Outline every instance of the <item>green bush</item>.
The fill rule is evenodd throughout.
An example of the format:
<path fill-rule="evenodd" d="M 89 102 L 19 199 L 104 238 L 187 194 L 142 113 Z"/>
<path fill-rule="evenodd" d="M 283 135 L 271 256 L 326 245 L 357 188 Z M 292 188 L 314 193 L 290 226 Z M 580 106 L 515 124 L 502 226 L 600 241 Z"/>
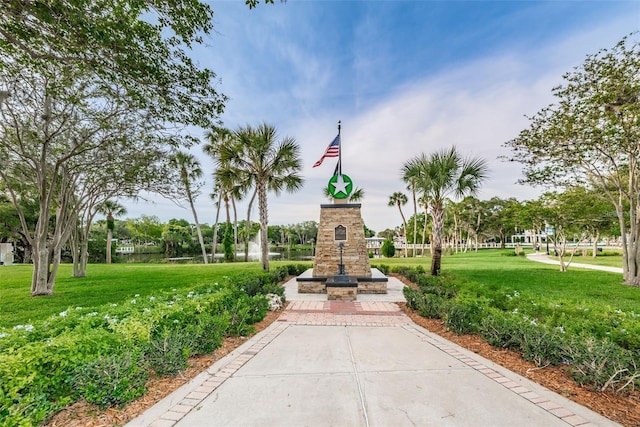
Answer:
<path fill-rule="evenodd" d="M 391 239 L 387 239 L 382 243 L 381 248 L 381 252 L 384 257 L 391 258 L 395 256 L 395 254 L 396 250 L 392 240 Z"/>
<path fill-rule="evenodd" d="M 174 375 L 183 370 L 187 367 L 187 360 L 192 354 L 192 349 L 195 343 L 194 338 L 185 331 L 175 328 L 165 326 L 154 329 L 151 339 L 145 351 L 149 365 L 159 376 L 170 375 Z"/>
<path fill-rule="evenodd" d="M 454 298 L 457 294 L 457 290 L 450 276 L 446 274 L 444 274 L 437 276 L 423 274 L 418 276 L 416 282 L 422 291 L 427 294 L 431 294 L 448 299 Z"/>
<path fill-rule="evenodd" d="M 537 366 L 558 365 L 567 359 L 565 351 L 566 347 L 564 335 L 555 329 L 551 329 L 542 325 L 536 325 L 534 321 L 523 325 L 524 331 L 518 335 L 523 339 L 520 345 L 524 360 L 533 361 Z"/>
<path fill-rule="evenodd" d="M 524 332 L 521 326 L 521 318 L 511 313 L 505 313 L 498 310 L 490 310 L 487 316 L 483 317 L 480 323 L 479 332 L 481 336 L 490 344 L 497 347 L 507 348 L 512 350 L 521 351 L 522 333 Z"/>
<path fill-rule="evenodd" d="M 101 406 L 118 405 L 133 399 L 143 392 L 144 379 L 149 367 L 161 375 L 173 375 L 186 367 L 187 359 L 191 355 L 207 353 L 220 346 L 224 335 L 246 335 L 254 330 L 252 324 L 264 318 L 268 309 L 267 299 L 259 292 L 279 290 L 275 278 L 283 277 L 285 270 L 276 269 L 273 274 L 257 273 L 257 280 L 246 275 L 224 279 L 226 283 L 194 286 L 191 291 L 142 297 L 136 295 L 131 299 L 91 309 L 69 308 L 47 320 L 0 330 L 0 425 L 38 425 L 57 411 L 82 397 Z M 237 283 L 246 279 L 255 286 L 256 295 L 250 297 Z"/>
<path fill-rule="evenodd" d="M 143 353 L 127 350 L 122 354 L 116 354 L 108 356 L 101 356 L 81 366 L 77 370 L 74 378 L 75 386 L 87 402 L 95 404 L 102 408 L 110 406 L 119 406 L 129 402 L 143 395 L 146 391 L 146 382 L 149 377 Z"/>
<path fill-rule="evenodd" d="M 289 276 L 297 276 L 309 269 L 309 266 L 304 264 L 289 264 L 281 268 L 286 268 Z"/>
<path fill-rule="evenodd" d="M 428 295 L 406 286 L 403 291 L 409 307 L 418 312 L 422 317 L 429 318 L 439 319 L 443 317 L 447 306 L 447 300 L 434 295 Z"/>
<path fill-rule="evenodd" d="M 475 300 L 460 300 L 458 301 L 453 301 L 446 306 L 447 310 L 445 316 L 445 326 L 452 331 L 458 334 L 472 334 L 478 332 L 481 320 L 484 314 L 485 305 L 481 301 Z"/>
<path fill-rule="evenodd" d="M 390 268 L 388 265 L 383 264 L 379 265 L 371 266 L 377 268 L 379 271 L 386 275 L 389 274 L 390 270 Z"/>
<path fill-rule="evenodd" d="M 601 391 L 607 390 L 620 393 L 637 388 L 640 384 L 640 370 L 638 366 L 637 353 L 635 360 L 631 352 L 620 348 L 610 341 L 591 338 L 576 338 L 567 346 L 566 351 L 571 372 L 574 379 L 581 385 L 589 385 L 596 390 Z"/>

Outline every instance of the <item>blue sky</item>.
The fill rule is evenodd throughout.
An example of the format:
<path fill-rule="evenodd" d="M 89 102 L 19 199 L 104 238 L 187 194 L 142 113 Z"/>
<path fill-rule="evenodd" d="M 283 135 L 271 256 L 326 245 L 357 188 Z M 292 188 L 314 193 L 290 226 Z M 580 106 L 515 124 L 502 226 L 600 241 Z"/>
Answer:
<path fill-rule="evenodd" d="M 327 202 L 321 193 L 334 169 L 335 159 L 327 159 L 320 168 L 311 168 L 337 133 L 337 121 L 342 120 L 343 170 L 366 194 L 361 206 L 366 226 L 378 231 L 401 224 L 397 209 L 386 206 L 391 193 L 406 190 L 401 180 L 401 165 L 411 157 L 455 145 L 462 154 L 487 159 L 491 175 L 479 194 L 480 199 L 516 197 L 519 201 L 538 197 L 542 189 L 515 184 L 521 176 L 520 165 L 502 162 L 496 157 L 509 153 L 501 144 L 515 137 L 528 123 L 524 115 L 531 115 L 552 102 L 551 89 L 562 81 L 562 74 L 581 64 L 587 55 L 612 46 L 624 36 L 640 29 L 640 1 L 290 1 L 248 9 L 241 0 L 212 2 L 215 30 L 203 45 L 194 49 L 191 56 L 201 65 L 217 72 L 219 90 L 230 98 L 221 120 L 229 128 L 265 122 L 274 125 L 282 136 L 293 136 L 302 147 L 304 187 L 299 193 L 269 196 L 269 224 L 292 224 L 308 220 L 319 221 L 319 205 Z M 153 213 L 165 221 L 173 217 L 192 220 L 190 211 L 160 198 L 153 203 L 126 203 L 130 217 Z M 213 224 L 216 211 L 208 196 L 214 164 L 195 147 L 208 179 L 196 204 L 200 221 Z M 240 217 L 246 217 L 246 207 L 239 203 Z M 407 204 L 404 211 L 409 217 L 413 207 Z"/>

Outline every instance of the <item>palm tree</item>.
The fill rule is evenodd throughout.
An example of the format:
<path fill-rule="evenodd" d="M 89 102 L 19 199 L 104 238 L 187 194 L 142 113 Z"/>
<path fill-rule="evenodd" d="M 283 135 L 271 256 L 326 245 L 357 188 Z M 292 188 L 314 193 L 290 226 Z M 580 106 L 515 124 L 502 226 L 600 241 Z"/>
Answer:
<path fill-rule="evenodd" d="M 356 203 L 361 202 L 365 195 L 365 190 L 359 187 L 355 187 L 352 191 L 348 198 L 348 203 Z M 329 190 L 328 185 L 323 188 L 323 195 L 330 201 L 334 200 Z"/>
<path fill-rule="evenodd" d="M 269 271 L 267 226 L 268 228 L 268 214 L 267 195 L 270 190 L 278 196 L 283 190 L 294 192 L 302 188 L 303 178 L 299 175 L 302 165 L 299 146 L 292 137 L 284 137 L 280 142 L 276 142 L 277 134 L 275 127 L 266 124 L 262 124 L 255 128 L 249 126 L 235 130 L 234 134 L 237 144 L 221 145 L 219 160 L 222 164 L 227 163 L 237 177 L 246 176 L 248 181 L 255 185 L 257 193 L 261 230 L 261 255 L 262 267 L 265 271 Z"/>
<path fill-rule="evenodd" d="M 227 223 L 231 222 L 228 207 L 230 201 L 233 208 L 234 215 L 234 247 L 237 246 L 238 240 L 236 200 L 241 200 L 251 188 L 253 184 L 250 176 L 244 175 L 238 175 L 239 171 L 220 161 L 220 157 L 221 147 L 229 147 L 236 146 L 238 143 L 235 133 L 225 128 L 218 128 L 211 131 L 207 132 L 206 137 L 210 142 L 204 146 L 204 152 L 210 156 L 217 163 L 218 167 L 214 174 L 214 178 L 221 192 L 219 194 L 224 198 L 227 215 Z M 255 188 L 248 204 L 247 212 L 246 235 L 249 235 L 251 224 L 251 212 L 257 191 Z M 246 238 L 244 244 L 245 261 L 248 261 L 248 250 L 249 242 Z M 235 249 L 233 252 L 235 260 Z"/>
<path fill-rule="evenodd" d="M 486 179 L 488 171 L 485 160 L 477 158 L 462 158 L 454 146 L 448 149 L 444 149 L 429 156 L 422 154 L 406 162 L 403 167 L 403 171 L 413 170 L 416 177 L 416 185 L 419 191 L 429 200 L 432 216 L 432 235 L 433 255 L 431 269 L 431 275 L 438 275 L 441 267 L 442 245 L 444 230 L 444 222 L 445 202 L 450 196 L 459 197 L 476 194 L 482 182 Z"/>
<path fill-rule="evenodd" d="M 222 197 L 222 192 L 219 187 L 219 184 L 214 180 L 213 192 L 209 195 L 212 201 L 213 200 L 216 207 L 216 215 L 214 223 L 213 233 L 213 238 L 211 256 L 213 262 L 215 261 L 215 257 L 217 242 L 217 235 Z"/>
<path fill-rule="evenodd" d="M 242 200 L 246 193 L 252 186 L 251 177 L 245 174 L 228 164 L 218 163 L 218 168 L 214 174 L 214 178 L 219 187 L 224 199 L 228 225 L 230 222 L 229 204 L 230 202 L 233 210 L 234 248 L 238 245 L 238 226 L 236 200 Z M 256 192 L 255 190 L 249 202 L 247 212 L 247 236 L 250 229 L 250 215 Z M 248 239 L 245 239 L 244 245 L 245 249 L 245 261 L 248 261 Z M 234 261 L 235 259 L 235 249 L 234 251 Z"/>
<path fill-rule="evenodd" d="M 106 263 L 110 265 L 112 261 L 111 256 L 111 248 L 112 244 L 113 232 L 115 225 L 114 217 L 125 215 L 127 212 L 126 208 L 117 202 L 109 200 L 106 200 L 102 205 L 98 211 L 99 212 L 106 215 L 107 229 L 106 254 Z"/>
<path fill-rule="evenodd" d="M 403 229 L 405 245 L 407 241 L 407 226 L 405 217 L 402 211 L 401 206 L 406 204 L 408 200 L 406 195 L 401 192 L 396 192 L 391 195 L 389 199 L 388 206 L 397 206 L 399 210 L 403 223 Z M 407 254 L 406 247 L 405 248 L 404 255 L 406 258 Z"/>
<path fill-rule="evenodd" d="M 407 190 L 410 190 L 412 195 L 413 208 L 414 212 L 413 233 L 413 255 L 416 256 L 417 229 L 417 201 L 416 178 L 413 171 L 409 170 L 404 173 L 403 177 L 403 181 L 408 184 L 407 186 Z"/>
<path fill-rule="evenodd" d="M 428 200 L 423 194 L 423 196 L 419 198 L 418 202 L 422 205 L 424 212 L 424 220 L 422 236 L 421 247 L 421 255 L 424 256 L 424 249 L 427 232 L 428 220 L 428 213 L 429 205 Z"/>
<path fill-rule="evenodd" d="M 195 223 L 199 242 L 201 248 L 204 264 L 208 264 L 208 258 L 197 214 L 194 203 L 194 199 L 198 194 L 198 189 L 200 185 L 196 182 L 202 178 L 203 173 L 199 161 L 192 154 L 183 152 L 178 152 L 170 159 L 170 164 L 179 171 L 181 184 L 191 208 Z"/>

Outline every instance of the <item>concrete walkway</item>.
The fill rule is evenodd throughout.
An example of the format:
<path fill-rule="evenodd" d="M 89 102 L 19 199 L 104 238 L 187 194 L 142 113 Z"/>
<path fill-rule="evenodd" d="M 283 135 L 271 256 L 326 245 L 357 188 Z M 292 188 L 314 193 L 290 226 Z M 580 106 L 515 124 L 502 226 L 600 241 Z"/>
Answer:
<path fill-rule="evenodd" d="M 604 266 L 581 263 L 576 263 L 572 261 L 568 268 L 579 268 L 597 270 L 623 274 L 623 269 L 620 267 L 616 267 Z M 560 265 L 560 263 L 558 260 L 552 259 L 546 253 L 542 252 L 526 254 L 527 259 L 538 262 L 549 264 Z"/>
<path fill-rule="evenodd" d="M 299 295 L 294 281 L 286 284 L 287 299 L 292 302 L 277 321 L 127 425 L 131 427 L 254 426 L 540 426 L 613 426 L 617 424 L 577 404 L 448 341 L 414 324 L 394 302 L 403 301 L 401 281 L 390 277 L 388 295 L 359 295 L 356 302 L 327 301 L 325 295 Z"/>

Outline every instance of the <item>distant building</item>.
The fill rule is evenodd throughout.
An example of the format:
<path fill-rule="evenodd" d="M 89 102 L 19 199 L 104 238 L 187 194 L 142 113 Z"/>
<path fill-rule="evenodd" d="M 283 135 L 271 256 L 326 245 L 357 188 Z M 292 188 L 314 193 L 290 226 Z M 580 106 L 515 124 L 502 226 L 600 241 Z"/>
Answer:
<path fill-rule="evenodd" d="M 0 243 L 0 265 L 12 265 L 14 260 L 13 251 L 13 244 L 11 243 Z"/>
<path fill-rule="evenodd" d="M 134 253 L 135 249 L 135 247 L 133 246 L 118 246 L 115 251 L 117 253 L 124 253 L 129 254 Z"/>

